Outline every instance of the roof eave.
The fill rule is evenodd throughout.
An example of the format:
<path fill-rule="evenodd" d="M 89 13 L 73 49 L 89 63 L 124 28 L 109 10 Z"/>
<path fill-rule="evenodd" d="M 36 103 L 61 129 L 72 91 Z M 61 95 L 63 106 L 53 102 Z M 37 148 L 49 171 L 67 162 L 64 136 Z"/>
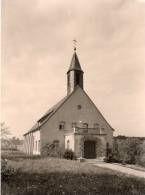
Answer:
<path fill-rule="evenodd" d="M 36 128 L 36 129 L 29 131 L 26 133 L 22 135 L 25 136 L 30 133 L 32 133 L 36 131 L 40 131 L 40 128 Z"/>
<path fill-rule="evenodd" d="M 84 71 L 79 69 L 74 69 L 76 68 L 72 69 L 70 69 L 67 71 L 67 75 L 70 71 L 78 71 L 84 73 Z"/>

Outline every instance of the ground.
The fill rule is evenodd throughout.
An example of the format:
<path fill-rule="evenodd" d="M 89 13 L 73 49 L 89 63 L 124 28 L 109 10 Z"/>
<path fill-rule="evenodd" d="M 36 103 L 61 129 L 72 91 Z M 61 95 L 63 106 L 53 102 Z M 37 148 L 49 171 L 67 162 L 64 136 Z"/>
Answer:
<path fill-rule="evenodd" d="M 125 165 L 117 163 L 111 163 L 99 162 L 95 160 L 90 161 L 90 159 L 88 163 L 98 167 L 108 168 L 109 169 L 117 171 L 130 175 L 140 177 L 145 178 L 145 168 L 140 166 L 134 165 L 129 165 L 127 164 Z"/>
<path fill-rule="evenodd" d="M 104 195 L 145 195 L 145 179 L 137 177 L 130 176 L 126 176 L 125 174 L 114 171 L 104 168 L 96 166 L 86 163 L 82 163 L 75 161 L 61 159 L 51 158 L 44 158 L 27 156 L 23 155 L 18 155 L 14 154 L 12 155 L 1 156 L 3 157 L 7 157 L 8 161 L 8 167 L 13 167 L 15 171 L 11 176 L 6 178 L 2 179 L 2 195 L 65 195 L 97 195 L 95 194 Z"/>

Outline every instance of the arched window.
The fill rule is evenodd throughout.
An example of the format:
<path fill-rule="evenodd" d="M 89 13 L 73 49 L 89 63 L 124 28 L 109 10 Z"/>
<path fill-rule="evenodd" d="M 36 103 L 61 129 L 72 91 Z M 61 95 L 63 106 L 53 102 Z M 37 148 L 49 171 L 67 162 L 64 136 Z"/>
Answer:
<path fill-rule="evenodd" d="M 72 123 L 72 128 L 75 128 L 77 125 L 77 123 L 75 122 Z"/>
<path fill-rule="evenodd" d="M 70 142 L 71 141 L 67 140 L 67 149 L 70 149 Z"/>
<path fill-rule="evenodd" d="M 55 152 L 56 151 L 58 151 L 59 147 L 59 140 L 53 140 L 53 144 Z"/>
<path fill-rule="evenodd" d="M 94 127 L 99 135 L 100 132 L 100 128 L 98 123 L 96 123 L 95 122 Z"/>
<path fill-rule="evenodd" d="M 103 126 L 101 129 L 101 133 L 104 134 L 105 132 L 105 128 Z"/>
<path fill-rule="evenodd" d="M 88 128 L 88 123 L 83 123 L 83 128 L 89 129 Z"/>

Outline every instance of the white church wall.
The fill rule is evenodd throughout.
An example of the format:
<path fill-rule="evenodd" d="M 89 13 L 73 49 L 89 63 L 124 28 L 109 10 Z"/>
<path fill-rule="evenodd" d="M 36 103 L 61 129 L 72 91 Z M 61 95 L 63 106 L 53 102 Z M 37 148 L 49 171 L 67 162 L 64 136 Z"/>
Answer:
<path fill-rule="evenodd" d="M 24 149 L 25 153 L 30 155 L 33 154 L 33 133 L 30 133 L 24 136 Z"/>
<path fill-rule="evenodd" d="M 38 154 L 39 156 L 40 152 L 40 130 L 33 132 L 33 154 Z"/>

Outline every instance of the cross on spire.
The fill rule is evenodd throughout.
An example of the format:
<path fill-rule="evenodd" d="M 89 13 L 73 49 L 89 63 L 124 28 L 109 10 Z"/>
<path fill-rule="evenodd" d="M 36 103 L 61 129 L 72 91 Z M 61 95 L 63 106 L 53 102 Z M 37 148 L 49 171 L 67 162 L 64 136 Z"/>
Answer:
<path fill-rule="evenodd" d="M 76 39 L 73 40 L 74 46 L 74 51 L 76 51 L 76 47 L 77 41 Z"/>

